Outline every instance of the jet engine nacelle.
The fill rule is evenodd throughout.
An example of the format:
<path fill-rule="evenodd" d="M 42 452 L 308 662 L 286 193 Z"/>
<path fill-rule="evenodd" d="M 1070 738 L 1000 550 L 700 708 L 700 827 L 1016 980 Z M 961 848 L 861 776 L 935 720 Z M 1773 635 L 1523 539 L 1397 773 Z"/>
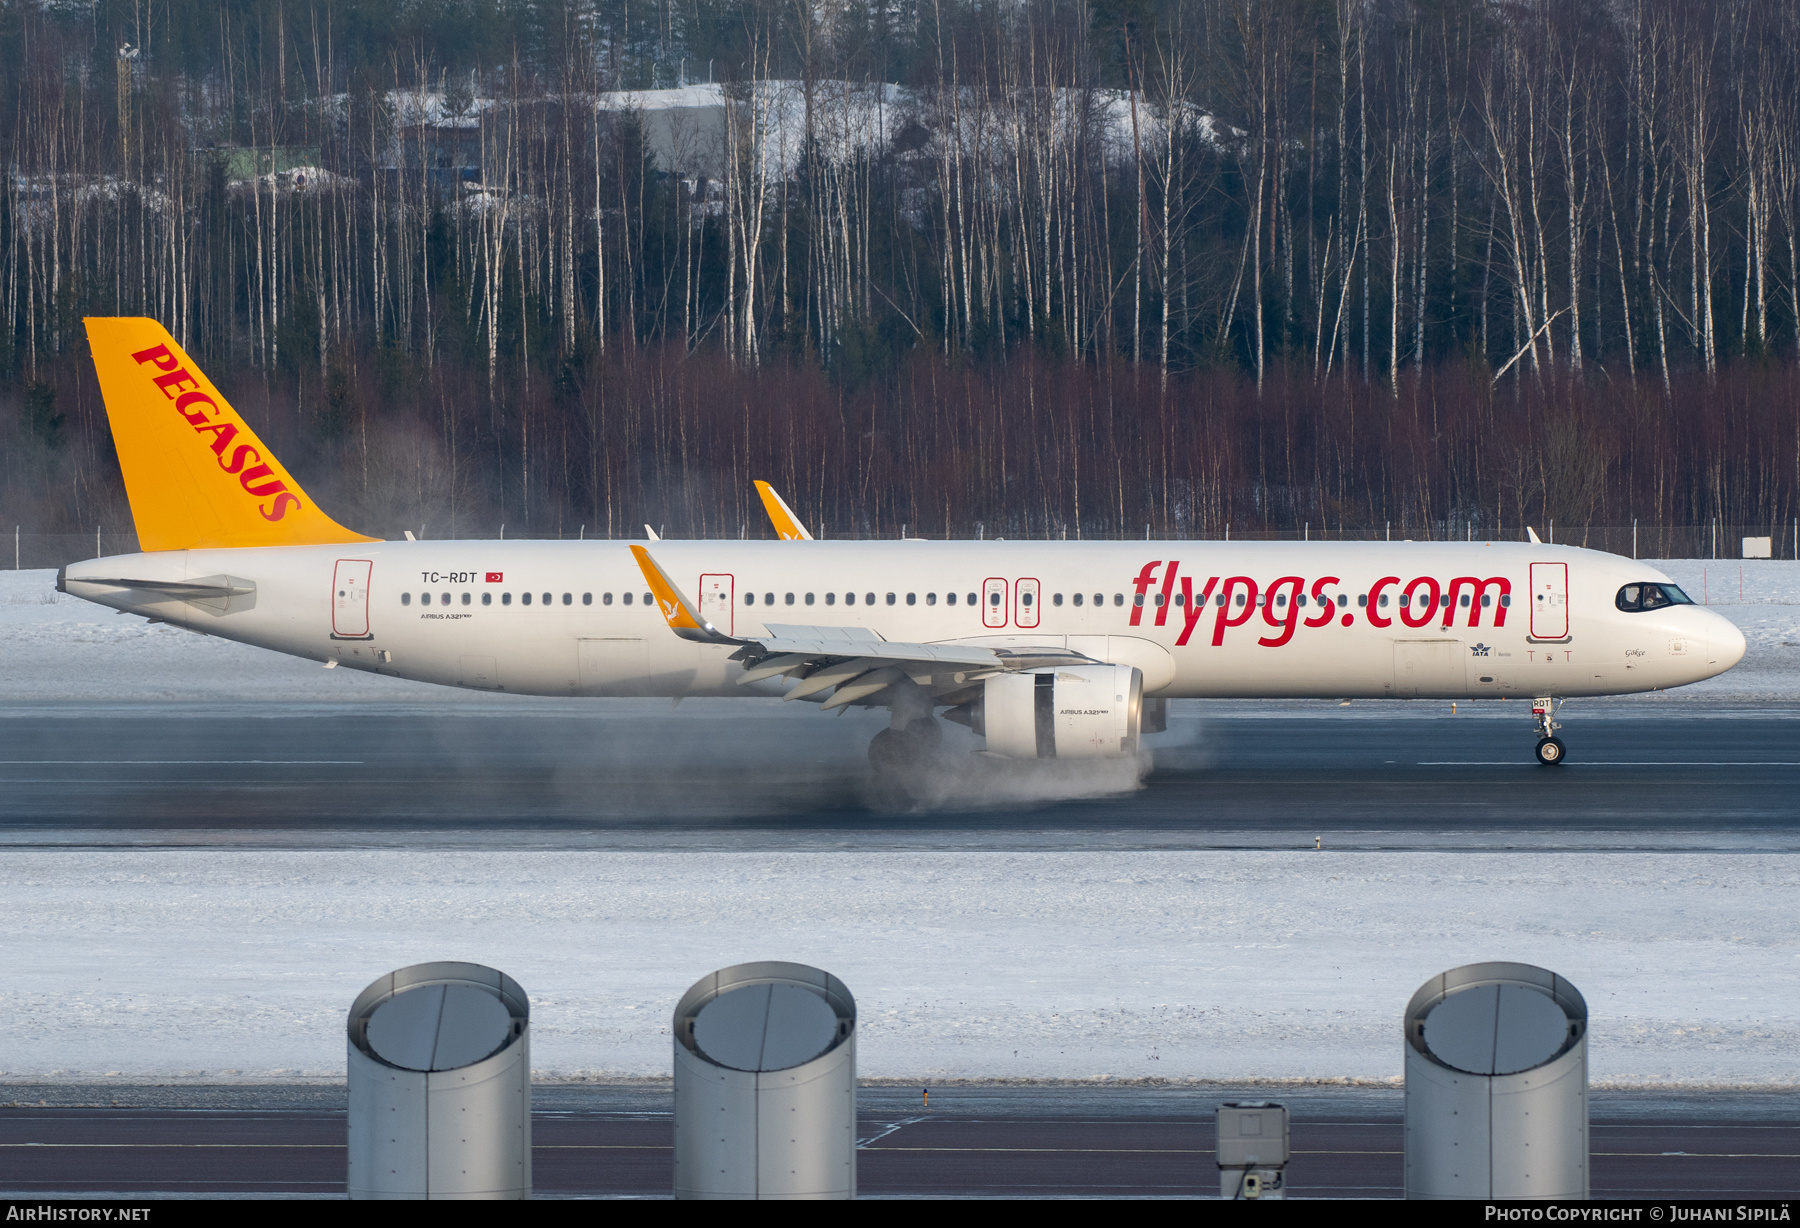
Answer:
<path fill-rule="evenodd" d="M 986 736 L 988 751 L 1012 758 L 1098 758 L 1135 754 L 1143 721 L 1143 677 L 1139 668 L 1123 665 L 1090 665 L 1008 673 L 986 679 L 981 699 L 969 708 L 967 723 Z"/>

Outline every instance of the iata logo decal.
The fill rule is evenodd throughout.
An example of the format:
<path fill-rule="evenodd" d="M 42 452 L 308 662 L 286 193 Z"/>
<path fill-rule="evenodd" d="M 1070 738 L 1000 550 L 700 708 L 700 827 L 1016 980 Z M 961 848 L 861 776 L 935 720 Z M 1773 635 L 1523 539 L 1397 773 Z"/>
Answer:
<path fill-rule="evenodd" d="M 1479 642 L 1470 648 L 1471 655 L 1477 657 L 1488 657 L 1490 650 L 1489 646 Z"/>
<path fill-rule="evenodd" d="M 213 437 L 208 445 L 215 454 L 221 470 L 236 476 L 244 490 L 257 499 L 274 497 L 269 505 L 258 504 L 258 512 L 268 521 L 281 521 L 290 506 L 297 508 L 302 504 L 267 463 L 250 464 L 264 460 L 255 446 L 242 443 L 233 448 L 231 443 L 240 432 L 235 424 L 209 420 L 220 408 L 210 396 L 198 390 L 197 378 L 182 366 L 166 345 L 159 345 L 131 355 L 138 364 L 152 363 L 162 374 L 152 380 L 166 398 L 174 401 L 177 412 L 199 433 L 210 433 Z"/>
<path fill-rule="evenodd" d="M 1417 577 L 1403 584 L 1399 576 L 1380 577 L 1365 594 L 1342 591 L 1340 577 L 1326 576 L 1310 581 L 1300 576 L 1283 576 L 1264 583 L 1248 576 L 1210 577 L 1196 593 L 1194 577 L 1180 575 L 1180 560 L 1154 560 L 1144 565 L 1133 581 L 1134 595 L 1128 625 L 1141 626 L 1147 608 L 1153 610 L 1155 627 L 1167 625 L 1172 610 L 1180 610 L 1182 629 L 1175 646 L 1185 646 L 1209 607 L 1213 609 L 1211 645 L 1222 646 L 1228 630 L 1246 625 L 1257 615 L 1274 633 L 1257 637 L 1259 646 L 1275 648 L 1290 643 L 1300 627 L 1323 628 L 1335 622 L 1353 627 L 1359 615 L 1376 628 L 1393 626 L 1390 608 L 1406 628 L 1419 629 L 1437 621 L 1443 631 L 1452 627 L 1457 609 L 1467 610 L 1466 627 L 1478 627 L 1486 610 L 1494 610 L 1493 627 L 1504 627 L 1510 602 L 1511 584 L 1503 577 L 1458 576 L 1443 584 L 1435 577 Z M 1472 649 L 1474 655 L 1487 656 L 1489 647 L 1480 643 Z"/>

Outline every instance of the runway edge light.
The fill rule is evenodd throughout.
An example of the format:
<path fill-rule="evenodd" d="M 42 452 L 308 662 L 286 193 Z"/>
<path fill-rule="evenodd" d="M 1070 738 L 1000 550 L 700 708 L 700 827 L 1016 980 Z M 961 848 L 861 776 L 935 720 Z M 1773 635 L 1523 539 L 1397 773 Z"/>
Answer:
<path fill-rule="evenodd" d="M 736 965 L 701 978 L 678 1001 L 673 1020 L 675 1124 L 674 1193 L 677 1199 L 851 1199 L 856 1193 L 855 1001 L 846 986 L 828 972 L 801 964 L 767 961 Z"/>
<path fill-rule="evenodd" d="M 1217 1107 L 1215 1143 L 1221 1198 L 1235 1200 L 1285 1200 L 1284 1169 L 1290 1157 L 1289 1111 L 1279 1102 L 1224 1102 Z"/>
<path fill-rule="evenodd" d="M 1587 1007 L 1577 988 L 1553 972 L 1524 963 L 1490 962 L 1461 966 L 1429 979 L 1413 996 L 1405 1011 L 1405 1192 L 1409 1199 L 1587 1199 L 1590 1192 L 1588 1116 Z"/>
<path fill-rule="evenodd" d="M 348 1194 L 353 1199 L 526 1199 L 532 1192 L 529 1036 L 529 999 L 520 985 L 502 972 L 478 964 L 446 961 L 409 966 L 376 979 L 355 999 L 348 1016 Z"/>

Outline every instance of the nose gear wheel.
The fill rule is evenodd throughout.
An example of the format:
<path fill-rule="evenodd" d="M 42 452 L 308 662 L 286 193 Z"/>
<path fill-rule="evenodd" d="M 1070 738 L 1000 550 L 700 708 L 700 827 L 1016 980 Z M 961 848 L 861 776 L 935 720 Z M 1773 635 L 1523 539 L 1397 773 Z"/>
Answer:
<path fill-rule="evenodd" d="M 1555 697 L 1547 696 L 1533 699 L 1533 719 L 1539 738 L 1536 748 L 1536 757 L 1540 764 L 1547 766 L 1559 766 L 1565 761 L 1566 747 L 1560 738 L 1556 737 L 1554 732 L 1562 727 L 1554 718 L 1563 701 Z"/>

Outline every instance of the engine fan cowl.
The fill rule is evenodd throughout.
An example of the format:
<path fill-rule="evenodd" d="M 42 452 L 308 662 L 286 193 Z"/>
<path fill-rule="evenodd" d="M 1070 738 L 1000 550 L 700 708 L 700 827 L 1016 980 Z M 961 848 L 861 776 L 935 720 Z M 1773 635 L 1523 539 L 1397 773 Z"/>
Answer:
<path fill-rule="evenodd" d="M 1065 667 L 1005 674 L 986 679 L 981 697 L 965 721 L 986 737 L 988 751 L 1011 758 L 1103 758 L 1133 755 L 1137 752 L 1143 714 L 1143 675 L 1138 668 L 1121 664 Z"/>

